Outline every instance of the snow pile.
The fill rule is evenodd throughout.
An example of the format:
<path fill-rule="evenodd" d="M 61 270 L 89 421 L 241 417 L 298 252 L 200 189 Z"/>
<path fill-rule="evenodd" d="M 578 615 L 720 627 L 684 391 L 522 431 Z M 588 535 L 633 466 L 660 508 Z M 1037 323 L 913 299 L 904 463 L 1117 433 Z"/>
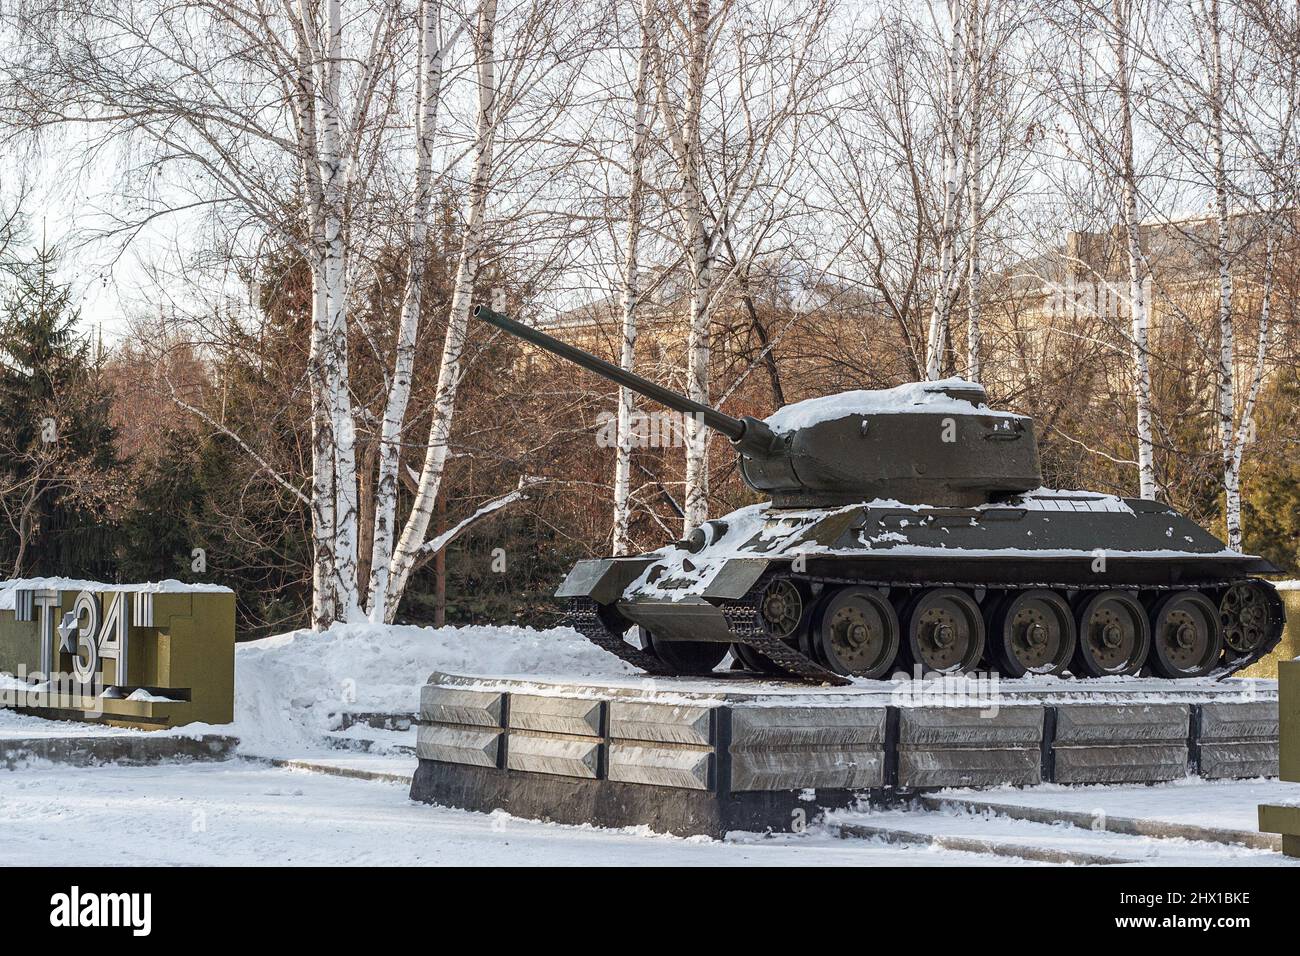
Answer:
<path fill-rule="evenodd" d="M 169 579 L 158 582 L 145 582 L 137 584 L 115 584 L 68 578 L 51 577 L 47 578 L 34 578 L 12 579 L 0 582 L 0 610 L 15 610 L 16 590 L 55 589 L 69 591 L 90 590 L 100 592 L 126 591 L 160 593 L 211 592 L 230 592 L 228 587 L 211 584 L 191 584 Z"/>
<path fill-rule="evenodd" d="M 970 414 L 977 411 L 984 416 L 1014 418 L 1022 417 L 1010 412 L 996 410 L 945 394 L 944 389 L 966 388 L 971 389 L 980 387 L 957 377 L 943 380 L 909 383 L 892 388 L 877 390 L 853 390 L 783 406 L 766 419 L 766 424 L 776 432 L 783 433 L 829 421 L 855 416 L 908 413 L 941 414 Z"/>
<path fill-rule="evenodd" d="M 543 672 L 607 678 L 636 671 L 568 628 L 541 630 L 510 626 L 426 627 L 347 624 L 319 633 L 301 630 L 236 646 L 235 724 L 225 731 L 237 734 L 244 752 L 279 756 L 323 747 L 323 736 L 337 725 L 337 714 L 343 711 L 412 714 L 418 709 L 419 689 L 436 669 L 467 675 L 529 678 Z"/>

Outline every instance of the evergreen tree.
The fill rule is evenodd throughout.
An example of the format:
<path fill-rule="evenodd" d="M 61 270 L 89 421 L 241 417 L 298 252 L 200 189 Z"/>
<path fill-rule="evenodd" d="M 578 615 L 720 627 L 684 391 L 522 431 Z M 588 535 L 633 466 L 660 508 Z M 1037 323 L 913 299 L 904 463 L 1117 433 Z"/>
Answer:
<path fill-rule="evenodd" d="M 89 343 L 76 329 L 79 317 L 68 285 L 56 282 L 57 252 L 43 247 L 18 272 L 0 315 L 0 509 L 5 520 L 0 530 L 0 569 L 15 576 L 58 575 L 104 578 L 113 576 L 113 511 L 122 485 L 110 414 L 111 394 L 101 381 Z"/>
<path fill-rule="evenodd" d="M 1264 391 L 1256 418 L 1256 433 L 1281 443 L 1281 454 L 1248 457 L 1243 483 L 1243 526 L 1245 551 L 1262 555 L 1290 575 L 1300 571 L 1300 441 L 1296 438 L 1294 426 L 1295 409 L 1300 405 L 1300 371 L 1292 367 L 1282 370 Z"/>

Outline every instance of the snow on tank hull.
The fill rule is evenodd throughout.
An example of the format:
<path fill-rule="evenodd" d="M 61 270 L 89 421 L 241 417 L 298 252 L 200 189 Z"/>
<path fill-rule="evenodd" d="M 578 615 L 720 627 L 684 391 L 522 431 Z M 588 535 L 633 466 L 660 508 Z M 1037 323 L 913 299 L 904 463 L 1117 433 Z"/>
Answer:
<path fill-rule="evenodd" d="M 706 670 L 733 644 L 747 667 L 770 671 L 775 654 L 783 654 L 780 670 L 809 679 L 885 676 L 901 667 L 953 672 L 992 667 L 1012 677 L 1028 673 L 1069 673 L 1082 677 L 1153 671 L 1173 677 L 1235 672 L 1267 653 L 1280 640 L 1283 615 L 1272 585 L 1251 577 L 1276 571 L 1262 558 L 1236 553 L 1187 518 L 1159 502 L 1042 489 L 1000 502 L 968 507 L 934 507 L 881 500 L 835 508 L 797 509 L 755 505 L 708 523 L 694 539 L 641 556 L 579 562 L 559 590 L 609 635 L 637 626 L 646 656 L 669 664 L 658 672 Z"/>

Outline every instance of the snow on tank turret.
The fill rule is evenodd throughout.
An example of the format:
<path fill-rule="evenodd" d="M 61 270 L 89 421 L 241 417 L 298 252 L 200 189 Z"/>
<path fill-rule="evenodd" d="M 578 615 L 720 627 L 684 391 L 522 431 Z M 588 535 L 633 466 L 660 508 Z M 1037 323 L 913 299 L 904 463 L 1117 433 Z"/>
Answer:
<path fill-rule="evenodd" d="M 1253 576 L 1277 570 L 1263 559 L 1234 551 L 1161 502 L 1043 488 L 1032 418 L 989 408 L 983 386 L 954 379 L 843 393 L 786 406 L 765 419 L 733 418 L 480 306 L 475 316 L 722 432 L 736 448 L 745 483 L 771 498 L 697 527 L 686 540 L 640 556 L 579 561 L 556 593 L 572 601 L 571 623 L 592 641 L 654 674 L 703 673 L 719 664 L 729 649 L 751 670 L 840 684 L 852 677 L 877 678 L 918 664 L 925 672 L 961 673 L 989 665 L 1007 676 L 1069 673 L 1082 678 L 1150 672 L 1173 678 L 1232 673 L 1259 659 L 1280 641 L 1284 612 L 1273 586 Z M 623 638 L 635 627 L 639 648 Z"/>

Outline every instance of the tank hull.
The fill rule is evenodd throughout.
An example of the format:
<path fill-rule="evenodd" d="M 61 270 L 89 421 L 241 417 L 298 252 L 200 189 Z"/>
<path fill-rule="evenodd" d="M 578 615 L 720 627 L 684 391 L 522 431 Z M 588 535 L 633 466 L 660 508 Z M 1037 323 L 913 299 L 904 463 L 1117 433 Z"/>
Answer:
<path fill-rule="evenodd" d="M 932 507 L 877 501 L 828 509 L 781 508 L 768 504 L 751 506 L 711 523 L 707 542 L 695 548 L 677 546 L 634 557 L 579 562 L 556 595 L 592 601 L 606 630 L 617 633 L 635 625 L 661 643 L 756 644 L 744 627 L 772 630 L 756 613 L 759 596 L 778 578 L 795 584 L 804 607 L 798 633 L 776 636 L 826 670 L 824 656 L 809 651 L 815 606 L 838 588 L 869 588 L 884 596 L 905 631 L 909 607 L 929 590 L 958 590 L 978 612 L 978 626 L 991 634 L 1016 627 L 995 621 L 998 609 L 1020 594 L 1048 591 L 1076 611 L 1092 594 L 1128 594 L 1150 612 L 1164 596 L 1194 593 L 1219 607 L 1232 588 L 1276 570 L 1264 559 L 1235 552 L 1185 517 L 1161 503 L 1078 492 L 1043 492 L 970 508 Z M 1225 648 L 1215 667 L 1237 670 L 1259 657 L 1281 637 L 1280 613 L 1267 582 L 1253 583 L 1267 607 L 1261 639 L 1257 628 L 1248 654 Z M 995 654 L 981 654 L 982 665 L 996 667 Z M 917 663 L 901 653 L 893 665 Z"/>

